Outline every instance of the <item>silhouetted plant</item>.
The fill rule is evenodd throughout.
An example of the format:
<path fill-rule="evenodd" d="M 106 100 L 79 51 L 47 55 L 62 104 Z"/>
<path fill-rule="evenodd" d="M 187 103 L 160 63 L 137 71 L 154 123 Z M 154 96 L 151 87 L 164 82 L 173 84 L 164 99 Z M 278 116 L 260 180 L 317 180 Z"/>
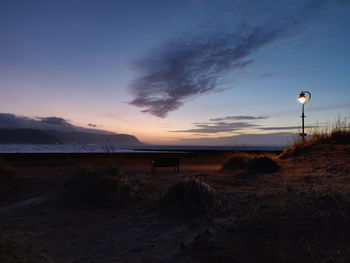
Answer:
<path fill-rule="evenodd" d="M 180 216 L 189 217 L 203 215 L 207 215 L 215 213 L 219 209 L 221 205 L 221 201 L 218 195 L 214 189 L 207 184 L 203 182 L 196 180 L 191 180 L 187 181 L 184 181 L 177 183 L 172 186 L 164 193 L 159 202 L 162 207 L 164 207 L 173 213 Z"/>
<path fill-rule="evenodd" d="M 247 165 L 247 169 L 249 172 L 256 173 L 270 173 L 275 172 L 279 170 L 279 166 L 278 165 L 275 161 L 270 158 L 266 156 L 262 156 L 264 157 L 257 157 L 250 160 Z"/>
<path fill-rule="evenodd" d="M 249 163 L 249 158 L 245 156 L 241 155 L 232 157 L 223 165 L 222 170 L 233 170 L 246 169 L 247 167 L 248 161 Z"/>
<path fill-rule="evenodd" d="M 125 206 L 137 198 L 135 189 L 126 177 L 117 169 L 113 168 L 105 171 L 91 171 L 87 169 L 83 169 L 69 179 L 65 185 L 67 195 L 74 198 L 74 200 L 81 201 L 104 203 L 111 203 Z"/>
<path fill-rule="evenodd" d="M 298 137 L 295 142 L 291 146 L 287 147 L 281 155 L 281 157 L 287 157 L 294 154 L 298 154 L 302 153 L 306 150 L 315 145 L 322 144 L 350 144 L 350 124 L 346 118 L 342 121 L 339 116 L 333 125 L 329 125 L 322 128 L 315 128 L 311 131 L 311 135 L 308 136 L 305 141 L 300 140 Z"/>

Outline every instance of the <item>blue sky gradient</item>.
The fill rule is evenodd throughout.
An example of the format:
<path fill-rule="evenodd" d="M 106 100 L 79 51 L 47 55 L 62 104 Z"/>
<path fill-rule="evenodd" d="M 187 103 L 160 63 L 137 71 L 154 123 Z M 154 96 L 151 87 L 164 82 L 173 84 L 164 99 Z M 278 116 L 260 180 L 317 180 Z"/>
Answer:
<path fill-rule="evenodd" d="M 60 117 L 75 125 L 88 128 L 88 124 L 94 124 L 98 129 L 133 134 L 145 142 L 161 144 L 206 143 L 227 143 L 228 139 L 221 139 L 246 134 L 271 134 L 274 126 L 278 132 L 298 132 L 288 127 L 299 127 L 301 107 L 296 99 L 301 90 L 309 90 L 312 94 L 312 99 L 305 107 L 307 116 L 306 121 L 309 126 L 333 121 L 339 116 L 350 117 L 350 2 L 346 0 L 242 1 L 210 1 L 200 0 L 166 1 L 97 1 L 87 0 L 57 1 L 33 0 L 29 1 L 3 0 L 0 5 L 0 112 L 30 117 Z M 265 118 L 238 120 L 226 116 L 263 116 Z M 206 130 L 201 131 L 197 128 L 205 126 Z M 219 118 L 225 121 L 211 121 Z"/>

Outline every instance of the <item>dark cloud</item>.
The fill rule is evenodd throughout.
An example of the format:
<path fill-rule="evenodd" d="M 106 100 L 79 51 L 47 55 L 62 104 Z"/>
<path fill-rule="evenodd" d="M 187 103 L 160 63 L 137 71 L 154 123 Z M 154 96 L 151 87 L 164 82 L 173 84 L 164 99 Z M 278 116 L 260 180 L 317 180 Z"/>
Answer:
<path fill-rule="evenodd" d="M 29 129 L 50 130 L 54 130 L 66 132 L 81 132 L 104 133 L 111 133 L 111 132 L 89 128 L 85 128 L 73 125 L 66 120 L 62 118 L 58 117 L 44 117 L 30 118 L 23 116 L 18 116 L 13 114 L 5 113 L 0 113 L 0 128 L 5 129 L 21 129 L 25 128 Z"/>
<path fill-rule="evenodd" d="M 260 134 L 243 134 L 230 136 L 211 138 L 204 137 L 198 138 L 184 139 L 180 139 L 177 143 L 180 145 L 186 145 L 217 146 L 245 146 L 285 146 L 291 143 L 293 137 L 293 133 L 281 132 L 280 133 Z"/>
<path fill-rule="evenodd" d="M 97 127 L 97 125 L 89 123 L 88 126 L 91 127 Z"/>
<path fill-rule="evenodd" d="M 13 114 L 5 113 L 0 113 L 0 128 L 19 128 L 40 129 L 48 129 L 53 126 L 57 126 L 46 122 L 44 118 L 40 118 L 34 119 L 22 116 L 18 116 Z M 54 118 L 56 117 L 51 117 Z"/>
<path fill-rule="evenodd" d="M 260 130 L 290 130 L 301 129 L 301 126 L 283 126 L 279 127 L 259 127 Z M 315 128 L 320 126 L 305 126 L 305 128 Z"/>
<path fill-rule="evenodd" d="M 260 125 L 256 125 L 245 122 L 240 122 L 230 123 L 222 122 L 219 122 L 215 123 L 195 123 L 196 128 L 183 130 L 179 130 L 171 131 L 172 132 L 193 133 L 201 134 L 216 133 L 229 132 L 233 132 L 246 128 L 258 127 Z"/>
<path fill-rule="evenodd" d="M 295 77 L 308 76 L 318 74 L 322 72 L 321 70 L 307 70 L 299 69 L 301 70 L 296 70 L 289 72 L 284 72 L 266 73 L 261 75 L 255 78 L 258 80 L 261 80 L 274 77 L 285 76 L 294 78 Z"/>
<path fill-rule="evenodd" d="M 131 83 L 130 88 L 134 96 L 130 104 L 145 109 L 141 111 L 160 117 L 166 117 L 168 113 L 179 108 L 190 98 L 211 92 L 218 91 L 218 83 L 223 74 L 246 68 L 255 61 L 250 56 L 263 47 L 271 44 L 283 38 L 297 34 L 302 30 L 303 21 L 308 20 L 315 16 L 321 16 L 319 11 L 328 1 L 310 0 L 308 1 L 295 1 L 299 4 L 290 3 L 285 5 L 279 2 L 274 4 L 280 9 L 272 10 L 270 16 L 262 15 L 258 17 L 248 16 L 250 20 L 256 22 L 244 21 L 244 26 L 222 32 L 217 30 L 211 33 L 189 34 L 165 44 L 147 57 L 135 63 L 135 68 L 140 71 L 140 76 Z M 260 5 L 261 10 L 253 8 L 261 14 L 267 1 L 262 1 Z"/>
<path fill-rule="evenodd" d="M 43 123 L 45 123 L 55 125 L 70 125 L 70 123 L 68 123 L 65 119 L 58 117 L 53 117 L 39 118 L 41 117 L 37 118 Z"/>
<path fill-rule="evenodd" d="M 174 42 L 167 45 L 159 53 L 157 59 L 150 59 L 139 62 L 138 66 L 145 74 L 134 81 L 131 85 L 131 89 L 135 95 L 135 99 L 130 102 L 131 105 L 146 108 L 143 111 L 159 117 L 165 117 L 169 112 L 177 109 L 189 98 L 213 91 L 217 88 L 217 83 L 220 76 L 227 71 L 233 71 L 244 68 L 253 63 L 255 61 L 247 58 L 250 54 L 281 36 L 281 32 L 277 29 L 255 28 L 243 35 L 223 35 L 217 34 L 210 36 L 206 36 Z"/>
<path fill-rule="evenodd" d="M 257 77 L 257 78 L 255 79 L 260 80 L 276 76 L 278 74 L 274 73 L 266 73 L 264 74 L 263 74 Z"/>
<path fill-rule="evenodd" d="M 197 135 L 211 134 L 216 133 L 231 132 L 235 132 L 243 130 L 247 128 L 258 130 L 269 131 L 297 130 L 301 128 L 301 126 L 287 126 L 269 127 L 265 127 L 261 125 L 253 124 L 246 121 L 251 121 L 270 118 L 265 116 L 247 116 L 241 115 L 243 116 L 226 116 L 228 117 L 209 119 L 210 122 L 198 123 L 192 123 L 196 127 L 190 129 L 169 131 L 172 132 L 191 133 Z M 317 125 L 309 125 L 305 126 L 306 129 L 313 128 L 318 128 L 323 126 L 319 124 Z M 239 122 L 226 122 L 231 120 L 242 120 Z"/>
<path fill-rule="evenodd" d="M 236 120 L 253 120 L 266 119 L 270 117 L 264 116 L 226 116 L 228 117 L 218 118 L 214 118 L 209 120 L 212 121 L 219 121 Z"/>

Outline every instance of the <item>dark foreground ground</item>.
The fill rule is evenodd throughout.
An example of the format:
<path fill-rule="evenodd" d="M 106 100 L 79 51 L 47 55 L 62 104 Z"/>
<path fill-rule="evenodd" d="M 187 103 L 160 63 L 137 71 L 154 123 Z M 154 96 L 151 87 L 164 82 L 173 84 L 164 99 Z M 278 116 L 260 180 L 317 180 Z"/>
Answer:
<path fill-rule="evenodd" d="M 0 155 L 0 262 L 350 262 L 350 147 L 346 145 L 316 145 L 302 153 L 281 156 L 277 153 L 194 152 L 188 153 L 83 154 L 28 154 Z M 95 181 L 81 193 L 80 182 L 72 188 L 68 182 L 83 170 L 94 171 L 94 175 L 103 176 L 112 168 L 117 168 L 117 179 L 125 188 L 106 188 L 99 192 L 100 183 L 106 187 L 105 181 Z M 280 167 L 275 171 L 252 170 L 248 167 L 232 166 L 225 170 L 220 169 L 232 157 L 239 159 L 250 159 L 258 155 L 268 156 Z M 163 168 L 155 175 L 150 173 L 150 163 L 155 156 L 176 156 L 180 158 L 180 173 L 174 173 L 171 168 Z M 177 182 L 193 180 L 206 189 L 197 188 L 195 196 L 190 190 L 179 190 L 174 200 L 163 198 L 172 194 L 167 190 Z M 117 197 L 106 198 L 105 193 L 118 191 Z M 198 206 L 204 209 L 197 211 Z"/>

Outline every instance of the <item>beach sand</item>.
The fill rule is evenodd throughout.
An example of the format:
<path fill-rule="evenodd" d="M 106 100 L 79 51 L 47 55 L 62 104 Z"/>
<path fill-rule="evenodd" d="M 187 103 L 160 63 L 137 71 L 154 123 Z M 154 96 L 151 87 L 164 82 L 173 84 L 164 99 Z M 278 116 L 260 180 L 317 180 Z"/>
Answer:
<path fill-rule="evenodd" d="M 242 169 L 220 170 L 225 162 L 241 153 L 222 151 L 203 151 L 180 153 L 173 152 L 89 154 L 0 154 L 1 165 L 8 167 L 13 171 L 14 178 L 0 181 L 0 262 L 298 262 L 318 262 L 322 260 L 329 262 L 346 262 L 350 257 L 350 227 L 346 223 L 350 215 L 349 195 L 350 191 L 350 147 L 346 145 L 317 145 L 305 153 L 281 157 L 279 152 L 247 153 L 243 155 L 262 155 L 270 157 L 281 167 L 278 171 L 271 173 L 249 173 Z M 101 172 L 115 166 L 133 183 L 142 182 L 143 186 L 140 199 L 128 206 L 81 203 L 61 197 L 66 181 L 84 168 Z M 177 215 L 175 208 L 172 214 L 160 207 L 158 201 L 168 188 L 178 182 L 192 179 L 200 181 L 214 188 L 222 202 L 220 211 L 211 215 L 191 216 Z M 180 158 L 180 173 L 175 173 L 172 168 L 162 168 L 155 174 L 151 174 L 150 165 L 154 157 L 175 157 Z"/>

